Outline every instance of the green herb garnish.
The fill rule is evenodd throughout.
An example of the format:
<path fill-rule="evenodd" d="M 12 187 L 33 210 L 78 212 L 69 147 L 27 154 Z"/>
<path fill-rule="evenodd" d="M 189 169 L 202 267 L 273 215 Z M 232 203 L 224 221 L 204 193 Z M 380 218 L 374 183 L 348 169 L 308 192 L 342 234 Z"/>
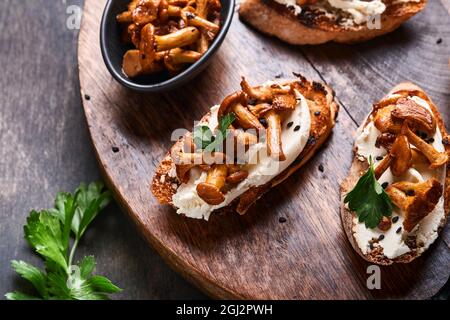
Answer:
<path fill-rule="evenodd" d="M 355 212 L 360 222 L 364 222 L 367 228 L 376 228 L 384 216 L 391 216 L 393 207 L 391 200 L 375 177 L 374 166 L 371 159 L 370 162 L 369 168 L 365 174 L 360 178 L 353 190 L 348 193 L 344 199 L 344 203 L 348 203 L 349 209 Z"/>
<path fill-rule="evenodd" d="M 105 190 L 102 183 L 93 183 L 88 186 L 82 184 L 73 194 L 67 193 L 59 193 L 56 198 L 54 208 L 38 212 L 33 210 L 27 218 L 27 223 L 24 227 L 25 238 L 29 244 L 41 257 L 45 263 L 45 271 L 23 261 L 12 261 L 12 268 L 23 278 L 31 282 L 36 291 L 36 295 L 30 295 L 18 292 L 7 293 L 6 297 L 11 300 L 50 299 L 67 300 L 73 299 L 80 300 L 100 300 L 109 299 L 108 295 L 122 291 L 105 277 L 92 274 L 95 269 L 96 263 L 93 256 L 88 256 L 81 260 L 78 264 L 74 265 L 73 260 L 75 252 L 80 240 L 89 225 L 102 209 L 108 205 L 112 198 L 110 192 Z"/>
<path fill-rule="evenodd" d="M 236 116 L 232 113 L 228 113 L 219 119 L 218 133 L 214 136 L 208 126 L 204 125 L 194 127 L 194 135 L 193 140 L 198 150 L 203 150 L 211 152 L 219 150 L 223 142 L 227 137 L 227 130 L 232 123 L 236 120 Z"/>

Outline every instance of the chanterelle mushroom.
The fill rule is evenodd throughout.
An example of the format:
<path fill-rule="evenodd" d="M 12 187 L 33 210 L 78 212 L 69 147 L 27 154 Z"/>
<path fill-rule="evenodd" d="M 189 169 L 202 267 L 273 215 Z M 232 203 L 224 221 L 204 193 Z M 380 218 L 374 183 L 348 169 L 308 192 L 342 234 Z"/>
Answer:
<path fill-rule="evenodd" d="M 226 97 L 222 102 L 219 108 L 218 113 L 218 119 L 229 112 L 233 112 L 235 115 L 239 124 L 245 129 L 253 128 L 259 130 L 263 130 L 264 128 L 257 117 L 247 108 L 247 97 L 245 93 L 241 91 L 238 91 Z"/>
<path fill-rule="evenodd" d="M 221 203 L 225 200 L 225 197 L 221 190 L 225 184 L 228 171 L 227 164 L 217 164 L 212 166 L 210 170 L 208 171 L 206 181 L 198 184 L 196 189 L 199 196 L 201 198 L 207 203 L 211 205 L 217 205 Z"/>
<path fill-rule="evenodd" d="M 286 157 L 284 153 L 282 148 L 281 131 L 281 120 L 280 115 L 273 110 L 272 110 L 264 114 L 268 126 L 266 134 L 268 153 L 270 156 L 280 161 L 286 160 Z"/>
<path fill-rule="evenodd" d="M 403 175 L 412 165 L 412 155 L 409 143 L 407 137 L 404 135 L 399 135 L 394 142 L 390 151 L 390 155 L 392 159 L 390 166 L 392 174 L 397 177 Z"/>
<path fill-rule="evenodd" d="M 279 87 L 279 85 L 275 84 L 274 87 L 265 86 L 257 87 L 251 87 L 243 76 L 241 83 L 241 88 L 250 98 L 255 99 L 260 102 L 272 102 L 275 95 L 280 94 L 288 94 L 290 90 L 286 90 Z"/>
<path fill-rule="evenodd" d="M 430 168 L 434 169 L 439 167 L 447 163 L 448 159 L 448 154 L 445 152 L 438 152 L 434 147 L 427 143 L 414 133 L 409 127 L 408 122 L 405 122 L 401 129 L 402 133 L 407 137 L 409 142 L 417 148 L 430 162 Z"/>
<path fill-rule="evenodd" d="M 396 105 L 390 105 L 385 107 L 384 107 L 377 110 L 374 117 L 374 125 L 380 132 L 385 133 L 390 133 L 397 134 L 401 129 L 401 121 L 393 119 L 391 113 L 396 109 Z"/>
<path fill-rule="evenodd" d="M 433 116 L 429 111 L 412 100 L 407 98 L 400 98 L 397 102 L 396 108 L 390 113 L 394 119 L 408 120 L 409 125 L 413 128 L 427 133 L 428 134 L 433 135 L 436 130 L 436 122 Z"/>
<path fill-rule="evenodd" d="M 433 210 L 441 197 L 442 196 L 443 188 L 439 181 L 433 178 L 426 181 L 418 183 L 402 182 L 395 183 L 387 187 L 386 191 L 394 204 L 403 211 L 404 217 L 403 227 L 406 231 L 411 232 L 417 224 Z"/>

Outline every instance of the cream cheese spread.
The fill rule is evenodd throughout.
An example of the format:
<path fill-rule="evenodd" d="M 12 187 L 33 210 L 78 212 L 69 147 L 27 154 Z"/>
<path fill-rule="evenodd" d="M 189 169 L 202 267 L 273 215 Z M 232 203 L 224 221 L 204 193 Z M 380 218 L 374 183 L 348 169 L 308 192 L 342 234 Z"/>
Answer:
<path fill-rule="evenodd" d="M 295 109 L 285 120 L 282 127 L 281 138 L 284 152 L 286 156 L 286 160 L 282 161 L 275 160 L 268 155 L 265 141 L 260 142 L 250 147 L 247 152 L 248 158 L 247 164 L 245 168 L 249 173 L 248 177 L 226 193 L 225 194 L 225 201 L 218 205 L 210 205 L 203 201 L 198 195 L 196 191 L 197 185 L 206 180 L 206 173 L 197 168 L 191 169 L 189 182 L 180 185 L 172 198 L 173 205 L 178 208 L 177 213 L 186 215 L 187 217 L 208 220 L 211 213 L 215 210 L 227 206 L 235 199 L 241 195 L 251 187 L 263 185 L 267 183 L 293 163 L 303 150 L 307 143 L 310 134 L 311 122 L 310 110 L 306 100 L 296 89 L 295 92 L 298 103 Z M 217 126 L 217 116 L 218 106 L 214 106 L 211 110 L 211 116 L 208 124 L 212 130 Z M 287 127 L 291 121 L 295 125 Z M 293 130 L 299 125 L 300 130 Z"/>
<path fill-rule="evenodd" d="M 436 239 L 438 235 L 438 229 L 445 217 L 444 202 L 443 195 L 435 208 L 422 220 L 410 234 L 404 231 L 402 227 L 403 221 L 403 216 L 401 210 L 395 207 L 393 213 L 392 217 L 398 217 L 398 219 L 391 227 L 388 231 L 383 231 L 377 228 L 372 229 L 366 228 L 365 224 L 359 222 L 356 215 L 353 220 L 353 235 L 361 251 L 366 255 L 370 250 L 369 241 L 373 239 L 378 239 L 380 235 L 384 235 L 384 239 L 372 245 L 381 247 L 385 256 L 390 259 L 393 259 L 411 251 L 405 242 L 407 235 L 415 235 L 419 253 L 425 251 Z M 434 177 L 445 186 L 445 177 L 446 171 L 445 166 L 433 170 L 429 169 L 428 165 L 413 165 L 402 177 L 394 177 L 389 167 L 378 181 L 382 184 L 386 182 L 390 184 L 400 181 L 419 182 L 425 181 Z M 361 161 L 366 161 L 371 155 L 376 167 L 379 162 L 377 158 L 387 154 L 383 147 L 379 149 L 375 147 L 376 138 L 380 133 L 374 125 L 371 116 L 367 125 L 359 131 L 359 135 L 356 140 L 357 156 Z M 442 142 L 442 134 L 437 128 L 432 145 L 437 151 L 442 152 L 446 150 Z M 418 97 L 414 97 L 409 98 L 432 112 L 431 108 L 426 101 Z"/>

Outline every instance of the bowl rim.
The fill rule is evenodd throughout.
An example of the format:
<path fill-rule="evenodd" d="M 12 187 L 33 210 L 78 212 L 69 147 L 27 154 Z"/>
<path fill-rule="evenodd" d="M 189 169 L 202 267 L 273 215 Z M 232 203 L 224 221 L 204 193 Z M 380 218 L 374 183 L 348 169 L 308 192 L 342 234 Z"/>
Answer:
<path fill-rule="evenodd" d="M 212 44 L 200 59 L 180 73 L 173 77 L 161 82 L 153 84 L 139 84 L 128 78 L 121 72 L 117 72 L 116 68 L 114 68 L 111 59 L 110 54 L 106 48 L 107 35 L 106 37 L 107 30 L 106 26 L 107 18 L 111 10 L 114 0 L 108 0 L 103 12 L 100 27 L 100 48 L 105 65 L 113 77 L 120 83 L 126 87 L 135 90 L 143 92 L 156 92 L 173 88 L 197 75 L 198 69 L 213 56 L 221 45 L 225 38 L 231 25 L 232 20 L 234 16 L 235 0 L 228 0 L 231 4 L 226 12 L 222 25 Z"/>

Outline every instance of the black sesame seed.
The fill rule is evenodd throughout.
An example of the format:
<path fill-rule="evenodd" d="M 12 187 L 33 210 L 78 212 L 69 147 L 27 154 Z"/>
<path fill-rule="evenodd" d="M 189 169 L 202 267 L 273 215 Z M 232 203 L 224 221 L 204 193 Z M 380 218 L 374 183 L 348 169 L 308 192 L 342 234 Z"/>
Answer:
<path fill-rule="evenodd" d="M 378 241 L 380 241 L 384 239 L 385 237 L 383 234 L 379 236 Z"/>
<path fill-rule="evenodd" d="M 378 161 L 380 161 L 384 158 L 381 156 L 377 156 L 376 159 Z"/>
<path fill-rule="evenodd" d="M 320 116 L 321 114 L 321 112 L 319 111 L 317 111 L 313 114 L 316 116 Z"/>
<path fill-rule="evenodd" d="M 118 153 L 119 152 L 119 148 L 114 146 L 113 148 L 112 146 L 112 150 L 114 153 Z"/>
<path fill-rule="evenodd" d="M 386 189 L 388 187 L 389 183 L 387 182 L 385 182 L 381 185 L 383 189 Z"/>
<path fill-rule="evenodd" d="M 370 243 L 369 246 L 372 251 L 374 248 L 374 247 L 373 243 Z"/>
<path fill-rule="evenodd" d="M 88 100 L 88 102 L 91 98 L 89 95 L 85 94 L 84 96 L 85 100 Z"/>
<path fill-rule="evenodd" d="M 427 138 L 427 134 L 426 133 L 421 131 L 417 131 L 417 135 L 422 139 L 426 139 Z"/>
<path fill-rule="evenodd" d="M 286 218 L 282 217 L 280 217 L 279 220 L 280 223 L 284 223 L 288 220 Z"/>
<path fill-rule="evenodd" d="M 299 131 L 300 129 L 300 125 L 297 125 L 294 129 L 294 131 Z"/>
<path fill-rule="evenodd" d="M 392 222 L 394 223 L 398 222 L 399 218 L 399 216 L 396 216 L 392 218 Z"/>
<path fill-rule="evenodd" d="M 321 163 L 318 167 L 318 170 L 323 173 L 324 171 L 324 167 Z"/>
<path fill-rule="evenodd" d="M 396 231 L 397 234 L 401 232 L 402 231 L 402 227 L 399 227 Z"/>
<path fill-rule="evenodd" d="M 443 42 L 442 38 L 439 38 L 436 42 L 437 44 L 441 44 Z"/>
<path fill-rule="evenodd" d="M 283 75 L 284 74 L 280 73 L 274 76 L 276 77 L 274 78 L 278 79 L 282 77 Z"/>
<path fill-rule="evenodd" d="M 426 141 L 429 143 L 434 143 L 435 139 L 434 141 L 434 138 L 431 138 Z"/>
<path fill-rule="evenodd" d="M 290 122 L 287 124 L 287 128 L 288 128 L 292 127 L 293 123 L 294 122 Z"/>
<path fill-rule="evenodd" d="M 267 126 L 267 122 L 266 119 L 262 118 L 260 118 L 259 121 L 262 125 L 266 127 Z"/>
<path fill-rule="evenodd" d="M 415 194 L 414 190 L 408 190 L 406 193 L 407 196 L 414 196 Z"/>

